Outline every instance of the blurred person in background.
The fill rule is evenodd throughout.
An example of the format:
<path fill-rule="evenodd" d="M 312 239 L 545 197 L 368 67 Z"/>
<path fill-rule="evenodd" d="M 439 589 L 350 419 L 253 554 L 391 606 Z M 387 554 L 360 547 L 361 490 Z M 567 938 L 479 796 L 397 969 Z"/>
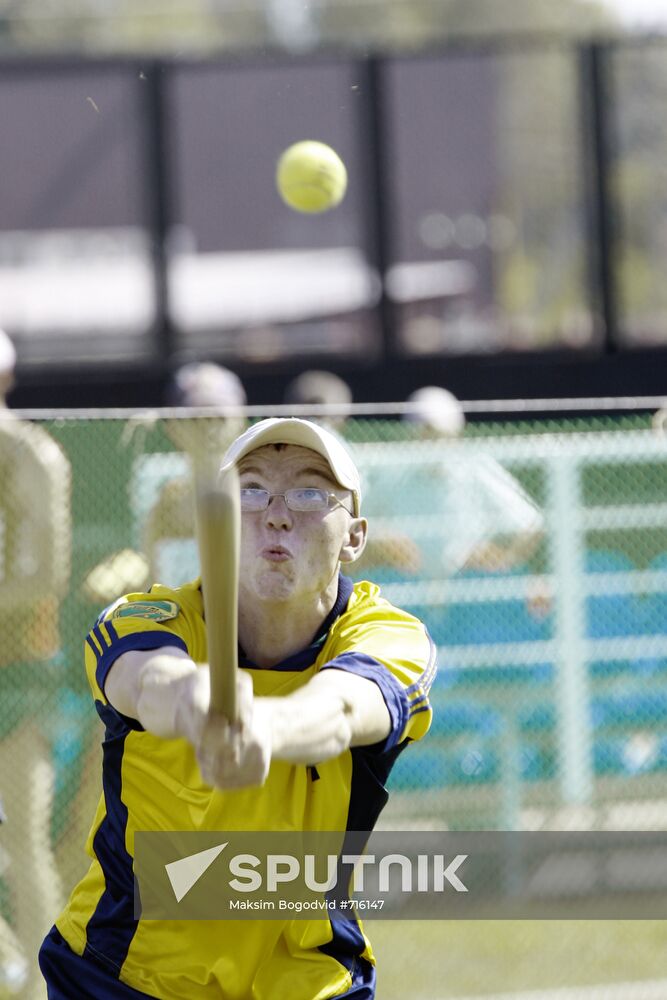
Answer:
<path fill-rule="evenodd" d="M 332 430 L 342 432 L 350 411 L 353 399 L 352 390 L 342 378 L 329 371 L 312 369 L 305 371 L 291 381 L 285 390 L 284 403 L 288 405 L 293 404 L 304 406 L 332 405 L 338 408 L 338 412 L 329 416 L 314 418 Z"/>
<path fill-rule="evenodd" d="M 448 462 L 447 481 L 453 512 L 458 512 L 457 543 L 446 547 L 442 554 L 444 560 L 451 559 L 452 567 L 484 570 L 490 572 L 509 570 L 528 559 L 543 536 L 544 518 L 536 503 L 519 482 L 495 459 L 488 454 L 477 453 L 470 455 L 458 455 L 456 461 Z M 451 392 L 438 386 L 427 386 L 416 391 L 407 399 L 415 408 L 405 419 L 420 426 L 422 439 L 457 439 L 464 433 L 466 421 L 462 406 Z"/>
<path fill-rule="evenodd" d="M 70 464 L 60 447 L 41 426 L 21 419 L 7 407 L 7 395 L 13 386 L 16 354 L 10 338 L 0 330 L 0 634 L 0 790 L 5 816 L 0 832 L 0 844 L 5 861 L 4 877 L 9 891 L 10 924 L 0 928 L 0 995 L 19 995 L 29 1000 L 45 996 L 36 958 L 51 907 L 61 905 L 61 889 L 51 841 L 51 825 L 55 779 L 49 721 L 64 680 L 59 622 L 59 606 L 68 589 L 71 551 Z"/>
<path fill-rule="evenodd" d="M 135 460 L 130 485 L 130 502 L 135 522 L 135 542 L 139 550 L 130 548 L 115 552 L 92 570 L 84 583 L 86 597 L 93 602 L 111 602 L 123 592 L 140 589 L 155 580 L 175 587 L 199 574 L 195 530 L 191 459 L 203 439 L 211 451 L 225 450 L 225 443 L 242 431 L 246 419 L 240 414 L 224 414 L 227 408 L 243 408 L 246 404 L 246 393 L 240 380 L 234 372 L 215 363 L 191 361 L 178 367 L 167 385 L 164 402 L 170 407 L 208 411 L 190 418 L 174 416 L 164 420 L 163 427 L 169 439 L 179 450 L 140 454 Z M 154 417 L 150 414 L 150 425 L 154 427 Z"/>
<path fill-rule="evenodd" d="M 240 379 L 232 370 L 213 362 L 199 362 L 193 361 L 182 365 L 176 369 L 166 389 L 166 402 L 168 406 L 193 409 L 242 408 L 247 404 L 246 392 Z M 186 453 L 191 453 L 193 449 L 192 442 L 189 432 L 193 425 L 189 420 L 169 420 L 166 426 L 168 434 L 172 441 Z M 244 419 L 238 415 L 227 416 L 224 429 L 219 417 L 213 417 L 214 425 L 222 434 L 224 440 L 235 436 L 243 430 Z"/>
<path fill-rule="evenodd" d="M 406 401 L 412 405 L 404 419 L 416 432 L 417 442 L 409 441 L 410 461 L 394 445 L 385 463 L 381 454 L 366 464 L 365 481 L 368 510 L 376 517 L 395 518 L 403 527 L 407 511 L 413 520 L 410 534 L 415 547 L 412 571 L 430 579 L 443 579 L 463 569 L 487 572 L 506 572 L 525 561 L 533 552 L 543 534 L 545 519 L 536 504 L 515 477 L 490 455 L 466 450 L 459 441 L 466 423 L 462 406 L 452 393 L 440 386 L 425 386 L 415 391 Z M 442 442 L 442 447 L 425 451 L 421 443 Z M 387 544 L 391 544 L 391 531 L 387 530 Z"/>

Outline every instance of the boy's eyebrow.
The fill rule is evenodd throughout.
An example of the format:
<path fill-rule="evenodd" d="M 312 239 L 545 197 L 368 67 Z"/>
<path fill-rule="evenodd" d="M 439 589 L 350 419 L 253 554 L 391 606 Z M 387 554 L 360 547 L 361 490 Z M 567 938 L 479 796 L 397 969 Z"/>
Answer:
<path fill-rule="evenodd" d="M 320 469 L 313 467 L 309 467 L 299 470 L 296 474 L 296 476 L 307 475 L 315 475 L 325 479 L 331 482 L 335 482 L 328 469 Z"/>
<path fill-rule="evenodd" d="M 257 466 L 249 465 L 244 465 L 238 469 L 240 474 L 244 474 L 249 473 L 257 475 L 262 475 L 261 470 Z"/>
<path fill-rule="evenodd" d="M 330 472 L 328 468 L 318 468 L 310 466 L 299 470 L 295 473 L 295 478 L 303 476 L 318 476 L 335 485 L 339 485 Z M 262 470 L 255 465 L 249 464 L 250 465 L 240 464 L 239 473 L 244 475 L 249 474 L 263 476 Z"/>

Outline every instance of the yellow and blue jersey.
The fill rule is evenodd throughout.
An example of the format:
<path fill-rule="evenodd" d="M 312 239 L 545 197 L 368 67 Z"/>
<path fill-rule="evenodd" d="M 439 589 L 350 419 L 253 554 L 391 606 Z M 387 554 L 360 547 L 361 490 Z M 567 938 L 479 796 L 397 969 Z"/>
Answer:
<path fill-rule="evenodd" d="M 71 949 L 129 986 L 161 1000 L 311 1000 L 344 995 L 352 986 L 359 960 L 375 963 L 371 948 L 360 924 L 350 920 L 186 921 L 151 921 L 134 918 L 134 832 L 147 830 L 204 831 L 259 830 L 330 831 L 371 830 L 387 798 L 385 783 L 395 759 L 406 745 L 427 733 L 431 719 L 428 692 L 436 671 L 435 649 L 422 622 L 385 601 L 374 583 L 353 583 L 341 575 L 336 603 L 311 645 L 271 669 L 258 669 L 240 653 L 240 667 L 251 675 L 256 696 L 280 696 L 292 693 L 322 669 L 344 669 L 372 679 L 381 689 L 391 717 L 391 733 L 378 745 L 352 748 L 313 767 L 274 760 L 263 787 L 223 791 L 203 783 L 191 744 L 181 739 L 164 740 L 146 732 L 136 720 L 122 716 L 106 701 L 105 679 L 116 658 L 125 651 L 174 646 L 185 650 L 195 662 L 206 662 L 207 654 L 202 595 L 198 581 L 173 590 L 156 584 L 148 594 L 128 594 L 104 613 L 86 639 L 86 668 L 97 709 L 106 729 L 103 750 L 103 792 L 86 846 L 92 864 L 55 924 Z"/>

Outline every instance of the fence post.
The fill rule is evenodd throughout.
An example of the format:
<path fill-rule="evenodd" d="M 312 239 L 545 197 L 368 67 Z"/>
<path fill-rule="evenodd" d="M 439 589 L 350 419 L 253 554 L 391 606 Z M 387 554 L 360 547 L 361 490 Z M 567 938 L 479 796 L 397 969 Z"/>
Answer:
<path fill-rule="evenodd" d="M 590 702 L 586 650 L 584 592 L 584 540 L 582 536 L 580 465 L 576 456 L 562 451 L 549 459 L 550 495 L 550 533 L 555 601 L 555 681 L 558 716 L 561 791 L 564 802 L 570 804 L 584 804 L 590 801 L 593 790 Z"/>

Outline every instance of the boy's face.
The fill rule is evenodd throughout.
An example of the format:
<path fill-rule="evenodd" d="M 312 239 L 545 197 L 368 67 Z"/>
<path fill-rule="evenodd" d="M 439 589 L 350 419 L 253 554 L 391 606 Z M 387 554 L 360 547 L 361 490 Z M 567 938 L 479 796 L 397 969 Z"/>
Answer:
<path fill-rule="evenodd" d="M 239 462 L 240 488 L 266 489 L 272 494 L 280 494 L 297 487 L 313 487 L 334 493 L 349 509 L 338 505 L 321 511 L 291 511 L 282 496 L 274 496 L 264 512 L 242 512 L 240 575 L 240 594 L 256 600 L 270 602 L 290 602 L 296 605 L 308 605 L 309 598 L 316 600 L 337 576 L 340 562 L 350 562 L 360 554 L 366 539 L 366 521 L 362 518 L 354 518 L 349 512 L 352 508 L 352 495 L 336 482 L 325 459 L 312 450 L 292 445 L 267 445 L 252 452 Z"/>

